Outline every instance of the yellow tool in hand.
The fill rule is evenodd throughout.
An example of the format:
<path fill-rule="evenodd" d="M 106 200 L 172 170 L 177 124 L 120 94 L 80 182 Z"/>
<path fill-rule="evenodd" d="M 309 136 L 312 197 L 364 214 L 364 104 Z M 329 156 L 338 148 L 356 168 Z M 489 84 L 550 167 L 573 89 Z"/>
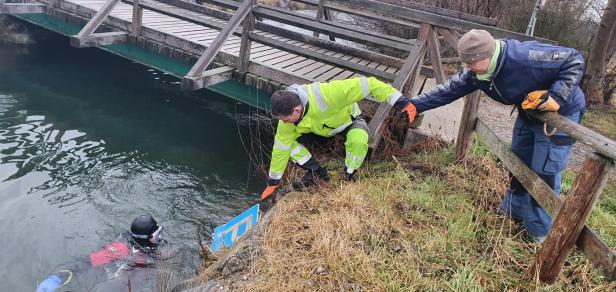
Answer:
<path fill-rule="evenodd" d="M 522 103 L 522 108 L 526 110 L 531 109 L 536 109 L 542 111 L 548 111 L 555 112 L 559 110 L 560 106 L 556 100 L 550 96 L 547 90 L 537 90 L 539 91 L 534 91 L 528 94 L 524 101 Z"/>
<path fill-rule="evenodd" d="M 526 98 L 521 105 L 524 110 L 533 109 L 531 110 L 537 109 L 543 111 L 548 111 L 555 112 L 559 110 L 560 106 L 553 98 L 549 95 L 547 90 L 537 90 L 539 91 L 534 91 L 528 94 Z M 555 134 L 558 128 L 555 128 L 550 132 L 547 131 L 547 125 L 548 124 L 544 123 L 544 134 L 549 137 Z"/>

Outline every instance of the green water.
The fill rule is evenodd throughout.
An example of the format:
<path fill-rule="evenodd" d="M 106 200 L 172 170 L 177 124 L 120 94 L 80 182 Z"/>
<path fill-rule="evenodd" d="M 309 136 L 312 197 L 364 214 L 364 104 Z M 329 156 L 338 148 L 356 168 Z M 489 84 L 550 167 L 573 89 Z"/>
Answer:
<path fill-rule="evenodd" d="M 181 264 L 173 267 L 183 277 L 192 275 L 199 262 L 196 230 L 199 225 L 206 239 L 214 227 L 225 222 L 253 204 L 257 200 L 264 178 L 255 168 L 248 154 L 258 119 L 253 107 L 211 91 L 189 93 L 179 90 L 179 79 L 95 48 L 79 49 L 71 48 L 66 38 L 31 28 L 37 33 L 38 44 L 28 48 L 0 47 L 0 228 L 5 250 L 0 266 L 0 291 L 33 291 L 37 283 L 61 264 L 83 258 L 112 240 L 128 227 L 133 217 L 142 213 L 150 213 L 165 227 L 164 236 L 182 257 Z M 238 96 L 249 94 L 261 101 L 268 98 L 256 90 L 229 83 L 218 87 L 217 92 L 231 91 Z M 80 291 L 84 286 L 76 286 L 72 291 Z M 93 290 L 106 291 L 103 285 Z"/>

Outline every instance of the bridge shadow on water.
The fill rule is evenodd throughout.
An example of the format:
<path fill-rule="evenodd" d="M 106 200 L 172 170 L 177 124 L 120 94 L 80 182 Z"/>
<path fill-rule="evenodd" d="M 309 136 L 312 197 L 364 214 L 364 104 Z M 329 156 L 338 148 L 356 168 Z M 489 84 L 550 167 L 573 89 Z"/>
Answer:
<path fill-rule="evenodd" d="M 259 196 L 249 194 L 258 190 L 263 178 L 250 161 L 245 145 L 249 148 L 255 129 L 255 109 L 210 91 L 191 93 L 180 91 L 177 78 L 96 49 L 76 49 L 69 46 L 68 39 L 36 31 L 38 44 L 22 49 L 0 46 L 0 152 L 0 224 L 7 253 L 0 265 L 1 291 L 33 290 L 37 283 L 61 264 L 83 257 L 108 243 L 129 227 L 131 219 L 142 212 L 152 214 L 165 228 L 165 236 L 174 248 L 180 250 L 181 264 L 171 268 L 190 276 L 199 262 L 196 229 L 200 225 L 205 234 L 251 205 Z M 261 127 L 270 127 L 267 122 L 257 118 Z"/>

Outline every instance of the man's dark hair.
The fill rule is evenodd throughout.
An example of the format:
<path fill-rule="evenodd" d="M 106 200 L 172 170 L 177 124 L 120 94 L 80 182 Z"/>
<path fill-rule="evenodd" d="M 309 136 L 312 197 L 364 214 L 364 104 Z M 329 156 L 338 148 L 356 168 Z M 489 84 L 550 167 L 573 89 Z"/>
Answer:
<path fill-rule="evenodd" d="M 301 100 L 297 94 L 291 91 L 285 90 L 280 90 L 273 93 L 271 97 L 271 112 L 274 117 L 288 116 L 288 115 L 292 114 L 295 107 L 301 104 Z"/>

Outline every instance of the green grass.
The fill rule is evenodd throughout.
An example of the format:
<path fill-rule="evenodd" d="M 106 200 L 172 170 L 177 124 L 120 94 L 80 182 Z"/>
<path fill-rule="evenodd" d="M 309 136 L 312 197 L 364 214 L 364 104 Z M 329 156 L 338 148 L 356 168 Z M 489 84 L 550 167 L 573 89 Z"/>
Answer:
<path fill-rule="evenodd" d="M 508 172 L 487 151 L 484 145 L 475 142 L 471 150 L 470 159 L 462 163 L 453 163 L 454 147 L 409 154 L 394 161 L 370 163 L 360 173 L 360 180 L 355 183 L 341 183 L 334 181 L 312 193 L 300 194 L 291 200 L 281 202 L 272 224 L 265 236 L 261 257 L 249 268 L 246 277 L 251 280 L 239 289 L 266 291 L 282 287 L 291 290 L 350 290 L 354 287 L 380 291 L 473 291 L 533 290 L 550 291 L 614 291 L 616 284 L 606 281 L 584 256 L 575 251 L 569 258 L 556 284 L 550 286 L 538 283 L 528 271 L 539 247 L 522 239 L 523 227 L 495 212 L 508 184 Z M 612 180 L 593 211 L 588 224 L 608 245 L 615 246 L 616 231 L 614 190 L 616 183 Z M 566 173 L 563 180 L 563 189 L 570 190 L 574 174 Z M 327 267 L 327 275 L 314 274 L 316 267 Z"/>
<path fill-rule="evenodd" d="M 582 124 L 587 127 L 592 129 L 604 135 L 613 140 L 616 140 L 616 109 L 608 107 L 602 106 L 588 109 L 584 116 Z"/>

